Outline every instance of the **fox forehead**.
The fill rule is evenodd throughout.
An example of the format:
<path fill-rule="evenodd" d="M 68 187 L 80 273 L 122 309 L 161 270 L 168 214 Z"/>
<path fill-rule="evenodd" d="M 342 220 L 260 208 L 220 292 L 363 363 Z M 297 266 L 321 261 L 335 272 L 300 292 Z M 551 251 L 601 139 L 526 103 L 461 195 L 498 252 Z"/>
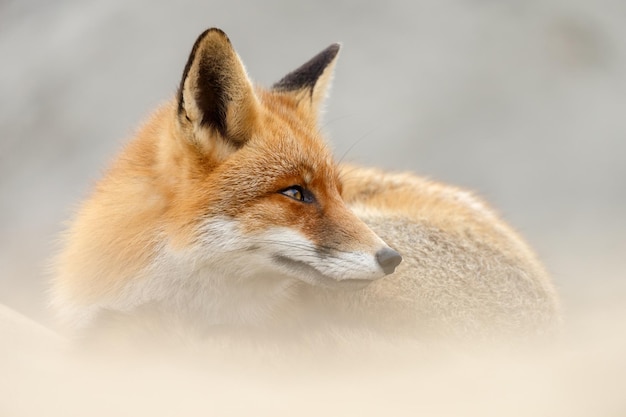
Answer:
<path fill-rule="evenodd" d="M 308 119 L 298 112 L 297 104 L 269 91 L 262 91 L 260 95 L 264 110 L 260 116 L 257 128 L 252 134 L 246 146 L 231 156 L 233 160 L 249 169 L 254 166 L 266 170 L 264 177 L 283 176 L 297 177 L 305 184 L 312 184 L 316 178 L 322 177 L 331 182 L 336 182 L 338 174 L 335 161 L 322 134 L 317 127 L 315 121 Z"/>
<path fill-rule="evenodd" d="M 321 188 L 336 188 L 339 181 L 337 167 L 331 154 L 322 143 L 311 138 L 284 132 L 274 135 L 266 131 L 254 136 L 249 142 L 247 146 L 234 154 L 215 173 L 223 180 L 235 183 L 240 180 L 246 178 L 248 182 L 260 188 L 271 187 L 283 188 L 291 185 L 314 186 Z"/>

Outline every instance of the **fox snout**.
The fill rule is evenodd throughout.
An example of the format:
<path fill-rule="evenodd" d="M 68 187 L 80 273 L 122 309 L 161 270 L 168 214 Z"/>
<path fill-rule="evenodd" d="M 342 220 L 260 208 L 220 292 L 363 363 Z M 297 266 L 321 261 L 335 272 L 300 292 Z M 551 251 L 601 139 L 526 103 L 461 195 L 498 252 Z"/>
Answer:
<path fill-rule="evenodd" d="M 375 256 L 378 263 L 386 275 L 392 274 L 397 266 L 402 262 L 402 256 L 398 252 L 394 250 L 389 247 L 385 247 L 377 252 Z"/>

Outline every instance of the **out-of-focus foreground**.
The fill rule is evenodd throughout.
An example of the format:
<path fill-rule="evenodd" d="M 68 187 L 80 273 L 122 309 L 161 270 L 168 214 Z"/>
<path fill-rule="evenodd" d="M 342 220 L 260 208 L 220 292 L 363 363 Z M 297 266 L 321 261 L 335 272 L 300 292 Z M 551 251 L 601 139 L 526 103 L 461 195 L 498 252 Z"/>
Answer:
<path fill-rule="evenodd" d="M 407 169 L 478 191 L 529 239 L 553 275 L 567 309 L 563 342 L 547 352 L 477 360 L 413 360 L 400 371 L 381 372 L 381 365 L 331 378 L 325 375 L 271 381 L 200 370 L 139 367 L 140 377 L 122 380 L 109 374 L 96 383 L 96 370 L 85 372 L 75 362 L 68 373 L 52 351 L 42 349 L 43 339 L 58 342 L 7 312 L 2 331 L 0 374 L 0 415 L 72 415 L 91 405 L 103 415 L 120 414 L 118 403 L 139 414 L 198 413 L 213 409 L 243 411 L 252 403 L 271 413 L 331 414 L 412 410 L 435 415 L 625 415 L 626 403 L 620 388 L 626 386 L 626 311 L 626 261 L 626 124 L 622 115 L 626 104 L 626 6 L 617 1 L 493 1 L 437 0 L 370 2 L 213 1 L 123 2 L 8 0 L 0 3 L 0 243 L 0 303 L 49 326 L 50 322 L 45 305 L 46 267 L 63 222 L 132 130 L 158 103 L 173 95 L 193 40 L 206 27 L 217 26 L 226 30 L 254 80 L 269 85 L 329 44 L 340 40 L 344 45 L 327 111 L 325 128 L 339 158 L 395 170 Z M 133 401 L 111 402 L 107 389 L 115 397 L 129 396 Z"/>

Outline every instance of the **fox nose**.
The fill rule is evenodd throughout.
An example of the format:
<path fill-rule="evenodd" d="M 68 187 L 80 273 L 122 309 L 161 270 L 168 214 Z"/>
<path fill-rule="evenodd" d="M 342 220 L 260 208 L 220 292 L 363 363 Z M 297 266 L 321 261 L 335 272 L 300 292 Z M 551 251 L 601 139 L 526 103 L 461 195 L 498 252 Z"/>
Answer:
<path fill-rule="evenodd" d="M 401 263 L 402 259 L 401 255 L 397 252 L 389 247 L 385 247 L 376 253 L 376 259 L 379 264 L 385 273 L 386 274 L 390 274 L 394 272 L 396 267 Z"/>

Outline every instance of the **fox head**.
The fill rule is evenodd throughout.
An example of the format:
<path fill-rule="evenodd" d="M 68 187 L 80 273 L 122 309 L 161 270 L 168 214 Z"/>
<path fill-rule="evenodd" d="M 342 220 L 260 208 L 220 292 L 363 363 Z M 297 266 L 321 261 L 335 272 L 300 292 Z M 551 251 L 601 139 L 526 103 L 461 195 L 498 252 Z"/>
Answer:
<path fill-rule="evenodd" d="M 199 170 L 191 192 L 198 197 L 182 200 L 192 202 L 193 206 L 181 205 L 180 209 L 195 211 L 189 218 L 197 219 L 195 237 L 205 245 L 207 251 L 227 251 L 223 262 L 242 262 L 259 257 L 267 266 L 312 284 L 329 286 L 365 283 L 393 272 L 402 257 L 390 248 L 347 208 L 341 197 L 342 185 L 337 168 L 318 128 L 318 114 L 330 82 L 333 67 L 339 51 L 339 44 L 333 44 L 305 64 L 282 79 L 269 90 L 254 88 L 227 36 L 219 29 L 209 29 L 197 39 L 184 71 L 177 97 L 177 137 L 191 152 L 185 156 L 193 161 L 193 170 Z"/>
<path fill-rule="evenodd" d="M 340 45 L 333 44 L 269 89 L 254 87 L 228 38 L 220 29 L 209 29 L 200 35 L 192 48 L 175 100 L 159 110 L 126 148 L 82 208 L 68 233 L 66 247 L 60 257 L 57 293 L 83 293 L 83 300 L 117 300 L 137 294 L 146 299 L 164 297 L 177 290 L 173 285 L 191 286 L 190 282 L 217 279 L 243 285 L 246 279 L 269 277 L 300 280 L 315 286 L 358 288 L 393 272 L 402 257 L 387 245 L 364 223 L 351 212 L 342 199 L 342 184 L 338 169 L 318 127 L 318 115 L 329 85 Z M 145 290 L 149 285 L 158 286 L 159 290 Z"/>

